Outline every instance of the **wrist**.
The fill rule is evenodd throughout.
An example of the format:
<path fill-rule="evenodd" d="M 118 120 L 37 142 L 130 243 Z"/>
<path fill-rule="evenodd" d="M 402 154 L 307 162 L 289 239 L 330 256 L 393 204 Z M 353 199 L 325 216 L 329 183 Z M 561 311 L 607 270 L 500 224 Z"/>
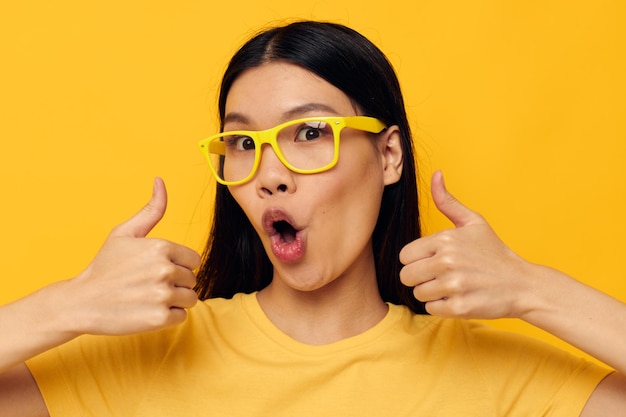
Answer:
<path fill-rule="evenodd" d="M 43 325 L 41 329 L 44 333 L 48 333 L 52 338 L 56 338 L 62 343 L 72 339 L 84 333 L 79 324 L 77 318 L 81 316 L 75 305 L 75 301 L 78 297 L 73 296 L 70 290 L 71 286 L 71 280 L 66 280 L 53 283 L 48 286 L 41 289 L 33 294 L 35 301 L 35 309 L 37 317 L 37 321 Z"/>
<path fill-rule="evenodd" d="M 534 325 L 538 325 L 543 320 L 540 318 L 549 315 L 555 311 L 557 307 L 556 300 L 562 297 L 562 293 L 564 289 L 563 280 L 564 274 L 552 268 L 541 265 L 529 263 L 527 268 L 525 281 L 527 289 L 525 296 L 521 298 L 519 314 L 518 318 Z"/>
<path fill-rule="evenodd" d="M 0 333 L 4 339 L 0 345 L 0 373 L 43 352 L 67 342 L 80 334 L 72 328 L 70 321 L 66 318 L 71 316 L 64 307 L 65 296 L 62 283 L 56 283 L 45 287 L 29 295 L 4 306 L 0 307 Z"/>

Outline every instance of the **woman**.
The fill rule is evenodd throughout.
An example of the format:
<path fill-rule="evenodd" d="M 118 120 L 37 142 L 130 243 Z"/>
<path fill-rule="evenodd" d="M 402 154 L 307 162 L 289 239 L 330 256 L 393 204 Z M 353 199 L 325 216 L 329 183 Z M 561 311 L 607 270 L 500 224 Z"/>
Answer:
<path fill-rule="evenodd" d="M 357 32 L 328 23 L 300 22 L 263 32 L 244 45 L 233 58 L 223 80 L 219 104 L 223 132 L 200 142 L 218 182 L 214 226 L 197 281 L 192 271 L 201 263 L 196 253 L 179 245 L 144 237 L 163 215 L 166 201 L 163 183 L 157 179 L 151 202 L 131 220 L 115 228 L 92 263 L 77 278 L 51 286 L 3 308 L 0 321 L 4 342 L 1 353 L 0 411 L 12 415 L 236 415 L 614 415 L 626 408 L 625 345 L 621 330 L 626 306 L 555 271 L 523 261 L 504 246 L 481 216 L 461 205 L 445 189 L 441 173 L 434 174 L 432 186 L 434 203 L 458 228 L 420 239 L 411 137 L 397 80 L 383 54 Z M 494 331 L 467 321 L 434 316 L 469 318 L 520 317 L 586 350 L 618 370 L 612 372 L 520 336 Z M 127 335 L 122 337 L 78 336 L 86 334 Z M 195 304 L 194 285 L 203 302 Z M 16 323 L 27 323 L 26 337 Z"/>

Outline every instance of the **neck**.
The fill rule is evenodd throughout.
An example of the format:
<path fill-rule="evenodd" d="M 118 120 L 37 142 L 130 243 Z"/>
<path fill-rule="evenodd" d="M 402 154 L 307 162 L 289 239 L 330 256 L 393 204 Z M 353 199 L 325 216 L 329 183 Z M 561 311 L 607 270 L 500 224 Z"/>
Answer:
<path fill-rule="evenodd" d="M 281 280 L 275 276 L 271 284 L 258 293 L 257 297 L 260 305 L 270 320 L 282 331 L 294 339 L 303 343 L 314 345 L 328 344 L 357 335 L 371 328 L 383 319 L 389 309 L 380 296 L 377 286 L 375 275 L 363 276 L 355 278 L 340 277 L 322 288 L 312 291 L 300 291 L 281 284 Z"/>

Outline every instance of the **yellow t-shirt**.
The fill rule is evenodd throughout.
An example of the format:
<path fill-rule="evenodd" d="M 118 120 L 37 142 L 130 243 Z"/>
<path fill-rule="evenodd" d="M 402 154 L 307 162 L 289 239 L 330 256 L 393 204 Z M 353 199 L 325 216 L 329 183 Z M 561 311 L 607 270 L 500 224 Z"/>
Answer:
<path fill-rule="evenodd" d="M 544 344 L 519 335 L 494 330 L 474 322 L 415 315 L 404 307 L 391 305 L 388 314 L 379 324 L 362 334 L 325 346 L 311 346 L 297 342 L 278 330 L 263 313 L 254 295 L 237 294 L 232 300 L 214 299 L 201 302 L 191 309 L 187 322 L 173 329 L 125 337 L 84 336 L 32 359 L 27 363 L 42 392 L 52 417 L 93 416 L 153 417 L 194 416 L 427 416 L 477 416 L 578 416 L 592 390 L 610 371 Z"/>

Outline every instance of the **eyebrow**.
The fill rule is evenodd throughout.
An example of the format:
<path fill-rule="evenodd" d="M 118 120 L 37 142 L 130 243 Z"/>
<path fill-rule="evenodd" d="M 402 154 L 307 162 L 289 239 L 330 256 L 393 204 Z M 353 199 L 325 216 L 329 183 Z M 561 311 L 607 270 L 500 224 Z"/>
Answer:
<path fill-rule="evenodd" d="M 312 102 L 297 106 L 283 113 L 282 118 L 285 121 L 291 120 L 297 116 L 301 116 L 307 113 L 320 112 L 331 113 L 338 116 L 340 113 L 330 106 L 325 104 Z M 224 117 L 223 124 L 238 122 L 244 124 L 250 124 L 250 119 L 242 113 L 235 112 L 231 112 Z"/>

